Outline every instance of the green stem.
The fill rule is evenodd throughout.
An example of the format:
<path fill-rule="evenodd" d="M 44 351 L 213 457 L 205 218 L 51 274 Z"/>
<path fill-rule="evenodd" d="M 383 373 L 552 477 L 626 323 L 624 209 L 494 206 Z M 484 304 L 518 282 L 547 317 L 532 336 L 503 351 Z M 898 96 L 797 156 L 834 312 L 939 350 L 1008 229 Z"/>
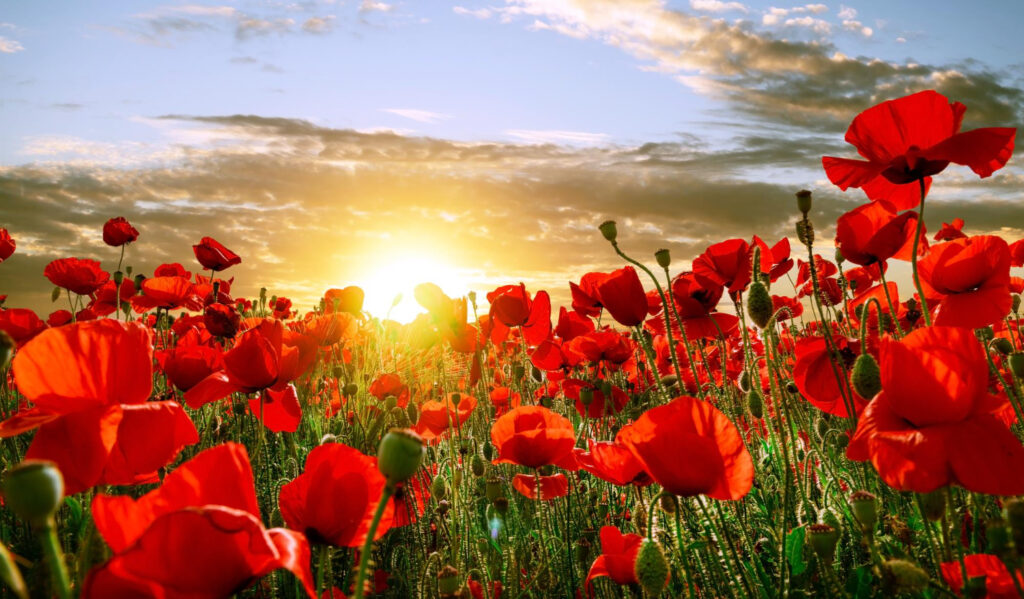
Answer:
<path fill-rule="evenodd" d="M 373 546 L 375 534 L 383 514 L 395 491 L 395 487 L 391 484 L 387 484 L 384 489 L 383 493 L 372 520 L 360 555 L 360 559 L 355 582 L 355 599 L 363 599 L 365 594 L 364 591 L 364 582 L 369 561 L 370 554 Z"/>
<path fill-rule="evenodd" d="M 56 526 L 52 519 L 37 531 L 37 536 L 42 546 L 43 552 L 51 571 L 54 587 L 60 599 L 71 599 L 72 595 L 70 587 L 70 580 L 56 532 Z"/>
<path fill-rule="evenodd" d="M 926 326 L 931 326 L 931 319 L 925 295 L 920 279 L 918 271 L 918 249 L 923 228 L 924 220 L 924 210 L 926 191 L 926 187 L 924 178 L 919 179 L 920 195 L 920 201 L 918 213 L 918 220 L 915 232 L 911 258 L 913 278 L 919 297 L 922 314 Z"/>

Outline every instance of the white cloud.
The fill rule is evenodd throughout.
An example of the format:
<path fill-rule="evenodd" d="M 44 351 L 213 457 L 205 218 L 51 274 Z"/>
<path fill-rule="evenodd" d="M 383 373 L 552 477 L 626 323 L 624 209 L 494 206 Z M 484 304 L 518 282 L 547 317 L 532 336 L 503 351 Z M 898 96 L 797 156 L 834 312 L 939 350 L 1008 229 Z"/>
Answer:
<path fill-rule="evenodd" d="M 0 53 L 7 53 L 11 54 L 25 50 L 21 43 L 15 40 L 8 39 L 0 35 Z"/>
<path fill-rule="evenodd" d="M 694 10 L 714 13 L 736 11 L 745 13 L 748 12 L 748 8 L 740 2 L 731 1 L 727 2 L 720 0 L 690 0 L 690 7 Z"/>
<path fill-rule="evenodd" d="M 816 33 L 823 35 L 828 35 L 831 31 L 831 24 L 826 21 L 809 16 L 797 17 L 787 19 L 784 24 L 791 27 L 801 27 L 810 29 Z"/>
<path fill-rule="evenodd" d="M 452 118 L 451 115 L 424 110 L 416 109 L 410 109 L 391 108 L 380 110 L 419 122 L 431 124 Z"/>
<path fill-rule="evenodd" d="M 470 16 L 481 19 L 489 19 L 493 14 L 493 13 L 489 8 L 469 9 L 462 6 L 456 6 L 452 8 L 454 13 L 464 16 Z"/>
<path fill-rule="evenodd" d="M 335 16 L 331 15 L 330 16 L 318 17 L 312 17 L 308 19 L 303 23 L 302 28 L 306 33 L 321 34 L 329 33 L 333 29 Z"/>
<path fill-rule="evenodd" d="M 394 6 L 377 0 L 362 0 L 359 10 L 361 12 L 390 12 L 394 10 Z"/>
<path fill-rule="evenodd" d="M 559 144 L 582 145 L 596 145 L 608 141 L 609 135 L 602 133 L 597 133 L 557 130 L 526 130 L 517 129 L 513 130 L 505 130 L 505 134 L 527 143 L 534 144 Z"/>
<path fill-rule="evenodd" d="M 854 8 L 843 5 L 840 5 L 840 10 L 838 13 L 838 17 L 843 20 L 852 20 L 856 18 L 859 12 Z"/>

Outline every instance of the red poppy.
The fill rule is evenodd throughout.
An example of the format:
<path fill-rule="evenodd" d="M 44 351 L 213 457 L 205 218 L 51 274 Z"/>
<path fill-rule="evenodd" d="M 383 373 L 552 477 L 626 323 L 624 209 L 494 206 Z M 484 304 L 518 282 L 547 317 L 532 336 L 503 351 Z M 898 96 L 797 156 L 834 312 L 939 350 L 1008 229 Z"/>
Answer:
<path fill-rule="evenodd" d="M 716 308 L 725 288 L 705 277 L 700 277 L 692 272 L 682 272 L 672 282 L 672 297 L 677 311 L 687 334 L 691 339 L 712 338 L 727 335 L 737 327 L 739 320 L 735 315 L 715 312 Z M 652 319 L 646 324 L 660 334 L 664 334 L 664 319 Z M 677 327 L 673 313 L 672 326 Z"/>
<path fill-rule="evenodd" d="M 82 259 L 72 257 L 54 260 L 45 267 L 44 274 L 49 281 L 56 286 L 80 295 L 90 295 L 99 289 L 111 276 L 102 269 L 99 262 L 94 260 Z"/>
<path fill-rule="evenodd" d="M 613 526 L 605 526 L 600 529 L 601 555 L 593 562 L 585 582 L 589 588 L 592 584 L 592 580 L 599 577 L 609 577 L 617 584 L 621 585 L 634 584 L 638 583 L 635 571 L 635 563 L 644 538 L 639 535 L 631 533 L 624 534 L 617 528 Z"/>
<path fill-rule="evenodd" d="M 416 425 L 416 431 L 426 440 L 432 440 L 441 436 L 451 427 L 459 428 L 471 415 L 477 405 L 477 400 L 471 396 L 452 393 L 440 401 L 429 400 L 421 404 L 419 419 Z"/>
<path fill-rule="evenodd" d="M 427 504 L 431 496 L 429 491 L 431 480 L 427 471 L 421 469 L 418 473 L 406 481 L 397 485 L 392 500 L 394 512 L 393 528 L 402 527 L 415 523 L 425 512 Z"/>
<path fill-rule="evenodd" d="M 489 394 L 489 398 L 495 409 L 495 414 L 498 418 L 510 410 L 517 408 L 521 405 L 521 397 L 519 393 L 512 391 L 508 386 L 498 386 L 491 390 Z"/>
<path fill-rule="evenodd" d="M 575 432 L 571 423 L 568 419 L 542 406 L 521 406 L 510 411 L 496 420 L 491 429 L 491 441 L 497 453 L 494 463 L 513 463 L 531 468 L 568 462 L 575 463 L 572 459 L 572 450 L 575 443 Z"/>
<path fill-rule="evenodd" d="M 139 233 L 124 217 L 117 217 L 109 220 L 104 224 L 102 234 L 103 240 L 106 245 L 114 247 L 119 247 L 137 240 Z"/>
<path fill-rule="evenodd" d="M 134 310 L 138 313 L 144 312 L 154 308 L 162 308 L 168 310 L 182 308 L 195 311 L 201 309 L 202 304 L 194 286 L 188 279 L 180 276 L 164 276 L 145 279 L 140 286 L 141 294 L 130 298 Z"/>
<path fill-rule="evenodd" d="M 801 316 L 804 311 L 803 305 L 798 299 L 786 296 L 772 295 L 773 313 L 777 315 L 776 318 L 779 323 L 789 319 L 795 319 Z M 779 311 L 785 307 L 785 311 Z"/>
<path fill-rule="evenodd" d="M 25 457 L 52 460 L 61 468 L 66 484 L 65 492 L 70 495 L 100 484 L 127 485 L 157 481 L 156 470 L 173 460 L 182 447 L 198 442 L 198 433 L 180 405 L 172 401 L 148 402 L 152 386 L 152 349 L 149 331 L 141 325 L 104 319 L 46 330 L 26 345 L 15 356 L 12 367 L 19 392 L 34 405 L 0 424 L 0 437 L 10 437 L 38 428 Z"/>
<path fill-rule="evenodd" d="M 168 474 L 159 487 L 136 500 L 126 495 L 115 496 L 97 495 L 91 506 L 97 529 L 115 554 L 109 561 L 91 571 L 84 584 L 82 596 L 88 598 L 140 596 L 173 598 L 216 599 L 233 595 L 274 570 L 284 568 L 296 575 L 309 597 L 315 597 L 307 539 L 300 533 L 282 528 L 265 529 L 261 522 L 250 462 L 244 446 L 233 443 L 226 443 L 200 453 Z"/>
<path fill-rule="evenodd" d="M 196 343 L 180 342 L 175 348 L 158 352 L 156 355 L 157 361 L 170 383 L 183 392 L 187 391 L 211 374 L 224 368 L 223 363 L 222 353 L 218 348 Z"/>
<path fill-rule="evenodd" d="M 342 289 L 328 289 L 325 294 L 324 299 L 324 311 L 328 313 L 332 313 L 336 311 L 343 312 L 347 312 L 358 316 L 362 310 L 365 295 L 363 290 L 357 286 L 349 286 Z"/>
<path fill-rule="evenodd" d="M 61 309 L 53 312 L 47 318 L 46 324 L 52 327 L 62 326 L 71 322 L 73 318 L 73 315 L 70 311 Z"/>
<path fill-rule="evenodd" d="M 596 287 L 601 303 L 616 321 L 624 326 L 633 327 L 642 324 L 646 318 L 648 313 L 647 296 L 636 272 L 632 266 L 627 266 L 610 273 L 601 280 Z"/>
<path fill-rule="evenodd" d="M 576 337 L 595 330 L 595 324 L 590 318 L 575 311 L 570 312 L 564 306 L 560 308 L 558 321 L 553 333 L 564 341 L 570 341 Z"/>
<path fill-rule="evenodd" d="M 795 349 L 795 363 L 793 367 L 793 379 L 802 396 L 810 403 L 823 412 L 836 416 L 846 418 L 851 416 L 849 406 L 853 407 L 855 413 L 859 414 L 867 404 L 867 400 L 859 396 L 853 389 L 850 378 L 853 365 L 859 353 L 860 343 L 856 340 L 850 340 L 842 336 L 833 335 L 836 351 L 830 351 L 826 339 L 821 336 L 806 337 L 797 341 Z"/>
<path fill-rule="evenodd" d="M 629 401 L 629 395 L 615 385 L 609 385 L 610 398 L 605 396 L 600 387 L 586 381 L 575 379 L 568 379 L 562 382 L 562 388 L 566 398 L 574 401 L 577 412 L 582 416 L 593 418 L 601 418 L 607 415 L 613 415 L 621 411 Z M 582 401 L 581 394 L 585 389 L 590 395 L 590 402 L 586 406 Z"/>
<path fill-rule="evenodd" d="M 1009 313 L 1012 305 L 1010 290 L 1010 253 L 1006 242 L 998 236 L 976 236 L 950 241 L 938 246 L 925 258 L 919 262 L 918 269 L 921 281 L 929 298 L 934 296 L 940 300 L 933 321 L 935 325 L 980 328 L 996 323 Z"/>
<path fill-rule="evenodd" d="M 0 228 L 0 263 L 8 259 L 14 252 L 16 248 L 16 242 L 10 235 L 6 228 Z"/>
<path fill-rule="evenodd" d="M 633 484 L 639 486 L 650 485 L 653 481 L 643 465 L 627 447 L 617 442 L 597 442 L 592 439 L 588 439 L 588 451 L 578 448 L 574 450 L 576 459 L 582 469 L 599 478 L 615 485 L 622 486 Z"/>
<path fill-rule="evenodd" d="M 180 263 L 168 263 L 166 264 L 162 264 L 155 269 L 154 273 L 154 277 L 173 276 L 177 276 L 182 277 L 188 280 L 191 279 L 191 273 L 186 270 Z"/>
<path fill-rule="evenodd" d="M 1015 584 L 1006 565 L 998 556 L 989 554 L 973 554 L 964 556 L 962 569 L 960 561 L 944 562 L 940 565 L 942 577 L 958 596 L 963 586 L 963 570 L 965 567 L 968 579 L 984 578 L 985 599 L 1018 599 L 1019 595 Z M 1024 576 L 1018 568 L 1015 572 L 1018 584 L 1024 587 Z"/>
<path fill-rule="evenodd" d="M 0 329 L 7 333 L 15 342 L 18 348 L 48 328 L 46 323 L 41 320 L 35 312 L 29 309 L 14 308 L 0 310 Z"/>
<path fill-rule="evenodd" d="M 633 423 L 621 429 L 615 440 L 630 449 L 655 481 L 671 494 L 682 496 L 706 495 L 716 499 L 738 500 L 745 496 L 752 486 L 754 472 L 752 459 L 735 425 L 719 410 L 710 403 L 686 396 L 681 396 L 664 405 L 647 410 Z M 679 459 L 679 455 L 685 455 L 688 459 Z"/>
<path fill-rule="evenodd" d="M 501 582 L 496 580 L 491 583 L 491 590 L 490 595 L 486 593 L 483 585 L 479 582 L 473 579 L 470 579 L 467 584 L 473 599 L 501 599 L 502 595 L 503 587 Z"/>
<path fill-rule="evenodd" d="M 982 128 L 960 133 L 960 128 L 966 107 L 958 102 L 952 102 L 937 92 L 928 90 L 879 104 L 859 114 L 850 125 L 845 138 L 868 161 L 823 157 L 822 161 L 828 178 L 843 190 L 853 187 L 862 188 L 871 200 L 889 200 L 900 210 L 910 209 L 920 202 L 918 181 L 939 173 L 951 162 L 968 166 L 981 177 L 987 177 L 1005 165 L 1013 150 L 1016 130 L 1012 128 Z"/>
<path fill-rule="evenodd" d="M 600 284 L 608 275 L 604 273 L 596 272 L 591 272 L 584 275 L 578 285 L 572 282 L 569 283 L 572 299 L 572 307 L 575 312 L 583 316 L 592 317 L 597 317 L 603 308 L 597 288 Z"/>
<path fill-rule="evenodd" d="M 595 331 L 576 337 L 563 347 L 569 359 L 570 364 L 574 365 L 582 361 L 588 361 L 595 364 L 605 361 L 612 364 L 620 364 L 633 357 L 634 344 L 628 336 L 610 328 L 606 328 L 599 331 Z"/>
<path fill-rule="evenodd" d="M 794 265 L 794 261 L 790 258 L 791 248 L 789 238 L 784 237 L 773 246 L 770 249 L 764 241 L 755 235 L 750 246 L 752 256 L 755 245 L 760 248 L 761 258 L 761 271 L 768 274 L 771 282 L 775 281 L 790 271 Z"/>
<path fill-rule="evenodd" d="M 291 300 L 285 297 L 276 297 L 271 306 L 273 318 L 286 319 L 291 316 L 291 312 L 292 304 Z"/>
<path fill-rule="evenodd" d="M 487 294 L 487 298 L 490 303 L 489 317 L 493 327 L 490 336 L 493 343 L 498 344 L 507 339 L 510 327 L 520 327 L 527 343 L 535 346 L 547 339 L 551 333 L 551 307 L 549 294 L 545 291 L 539 291 L 533 299 L 523 284 L 502 286 Z"/>
<path fill-rule="evenodd" d="M 846 278 L 850 289 L 855 296 L 862 294 L 872 287 L 875 281 L 880 281 L 882 274 L 887 271 L 888 263 L 875 263 L 869 266 L 852 268 L 843 272 L 843 276 Z"/>
<path fill-rule="evenodd" d="M 837 220 L 835 244 L 845 259 L 855 264 L 864 266 L 879 262 L 884 262 L 890 258 L 909 259 L 911 255 L 915 230 L 917 223 L 917 213 L 910 211 L 899 214 L 893 205 L 885 201 L 878 201 L 863 205 L 844 214 Z M 919 255 L 923 255 L 927 248 L 927 241 L 923 239 L 924 243 L 920 244 Z"/>
<path fill-rule="evenodd" d="M 550 500 L 566 496 L 568 492 L 568 480 L 564 474 L 558 474 L 542 476 L 532 474 L 518 474 L 513 477 L 512 485 L 514 489 L 522 495 L 530 499 Z"/>
<path fill-rule="evenodd" d="M 1024 266 L 1024 239 L 1015 242 L 1009 245 L 1009 250 L 1011 257 L 1011 266 L 1016 267 Z"/>
<path fill-rule="evenodd" d="M 206 404 L 228 396 L 232 393 L 261 394 L 250 401 L 250 408 L 271 430 L 293 432 L 297 429 L 301 416 L 301 410 L 294 387 L 289 383 L 305 371 L 300 346 L 285 344 L 285 330 L 280 320 L 263 320 L 259 325 L 242 334 L 232 349 L 223 355 L 224 369 L 209 375 L 185 393 L 184 399 L 190 408 L 197 409 Z"/>
<path fill-rule="evenodd" d="M 950 484 L 957 484 L 972 491 L 998 495 L 1024 494 L 1024 479 L 1018 475 L 1024 468 L 1024 448 L 998 414 L 1010 408 L 1006 399 L 989 394 L 989 372 L 984 349 L 970 329 L 935 326 L 915 330 L 898 342 L 886 337 L 880 341 L 881 392 L 865 408 L 847 452 L 848 457 L 856 461 L 871 460 L 882 479 L 894 489 L 926 493 Z"/>
<path fill-rule="evenodd" d="M 698 277 L 711 282 L 711 284 L 726 287 L 730 294 L 742 291 L 749 284 L 752 274 L 751 248 L 744 239 L 731 239 L 710 246 L 698 257 L 693 262 L 693 273 Z"/>
<path fill-rule="evenodd" d="M 203 237 L 199 244 L 193 245 L 194 254 L 198 262 L 206 269 L 219 272 L 226 269 L 231 266 L 241 263 L 241 258 L 236 254 L 211 237 Z"/>
<path fill-rule="evenodd" d="M 952 223 L 943 223 L 942 227 L 939 232 L 936 233 L 933 239 L 937 241 L 946 241 L 968 237 L 962 231 L 964 224 L 964 220 L 958 217 L 953 219 Z"/>
<path fill-rule="evenodd" d="M 406 407 L 411 396 L 409 387 L 403 383 L 400 377 L 397 373 L 382 373 L 369 385 L 368 392 L 379 400 L 383 401 L 389 396 L 394 396 L 399 407 Z"/>
<path fill-rule="evenodd" d="M 232 338 L 237 334 L 241 322 L 241 318 L 232 304 L 215 303 L 206 307 L 203 317 L 204 323 L 211 335 L 227 338 Z"/>
<path fill-rule="evenodd" d="M 94 311 L 98 316 L 105 316 L 113 313 L 121 309 L 123 303 L 130 302 L 136 293 L 135 281 L 127 277 L 122 280 L 119 290 L 112 279 L 108 281 L 96 291 L 88 307 Z"/>
<path fill-rule="evenodd" d="M 376 457 L 368 456 L 349 446 L 338 443 L 327 443 L 314 448 L 309 454 L 302 474 L 281 488 L 279 502 L 282 518 L 291 529 L 302 531 L 313 543 L 323 543 L 340 547 L 361 547 L 366 540 L 372 519 L 381 499 L 386 482 L 378 469 Z M 380 539 L 390 529 L 394 514 L 393 505 L 389 502 L 373 539 Z"/>

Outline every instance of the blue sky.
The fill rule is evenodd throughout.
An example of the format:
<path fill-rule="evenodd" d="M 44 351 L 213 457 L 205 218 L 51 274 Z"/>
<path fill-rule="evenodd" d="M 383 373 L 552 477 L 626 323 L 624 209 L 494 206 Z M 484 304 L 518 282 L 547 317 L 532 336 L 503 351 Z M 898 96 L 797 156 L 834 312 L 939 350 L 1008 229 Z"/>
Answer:
<path fill-rule="evenodd" d="M 792 223 L 773 207 L 790 205 L 793 191 L 805 186 L 836 200 L 819 204 L 824 227 L 864 198 L 838 192 L 822 181 L 821 154 L 851 155 L 841 133 L 855 113 L 879 101 L 931 87 L 969 105 L 968 125 L 1014 125 L 1021 120 L 1024 4 L 1010 0 L 979 3 L 876 1 L 798 4 L 712 0 L 511 0 L 444 2 L 314 0 L 307 2 L 9 2 L 0 14 L 0 178 L 0 222 L 17 238 L 27 283 L 15 285 L 10 299 L 32 304 L 49 292 L 37 272 L 54 256 L 96 253 L 94 228 L 113 215 L 139 220 L 144 234 L 135 252 L 140 270 L 170 259 L 187 262 L 191 237 L 221 235 L 250 258 L 241 269 L 250 293 L 260 277 L 303 300 L 313 300 L 326 285 L 371 279 L 388 266 L 376 260 L 380 240 L 403 240 L 390 260 L 415 252 L 409 238 L 434 249 L 450 277 L 483 286 L 513 278 L 564 287 L 565 279 L 616 263 L 592 238 L 592 226 L 608 216 L 632 223 L 639 252 L 667 244 L 682 259 L 727 236 L 789 236 Z M 1012 238 L 1024 225 L 997 209 L 1017 197 L 1021 174 L 1012 161 L 1003 178 L 979 182 L 956 170 L 938 187 L 934 229 L 959 210 L 976 232 L 1003 231 Z M 267 242 L 275 226 L 334 248 L 323 258 L 298 242 Z M 352 234 L 338 242 L 301 218 L 309 213 Z M 219 221 L 189 215 L 222 211 Z M 33 209 L 47 204 L 48 223 Z M 497 237 L 500 230 L 524 243 Z"/>

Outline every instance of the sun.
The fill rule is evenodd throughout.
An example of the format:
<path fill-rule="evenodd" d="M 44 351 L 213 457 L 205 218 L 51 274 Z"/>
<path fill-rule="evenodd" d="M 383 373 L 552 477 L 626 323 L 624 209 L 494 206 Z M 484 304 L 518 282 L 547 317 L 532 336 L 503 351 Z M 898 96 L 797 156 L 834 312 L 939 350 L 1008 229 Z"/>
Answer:
<path fill-rule="evenodd" d="M 354 282 L 365 291 L 364 310 L 379 318 L 386 318 L 405 323 L 410 322 L 419 314 L 426 311 L 414 299 L 414 289 L 419 283 L 430 282 L 436 284 L 451 297 L 461 297 L 470 291 L 469 279 L 465 273 L 442 260 L 420 254 L 410 253 L 404 255 L 390 257 L 368 269 Z"/>

